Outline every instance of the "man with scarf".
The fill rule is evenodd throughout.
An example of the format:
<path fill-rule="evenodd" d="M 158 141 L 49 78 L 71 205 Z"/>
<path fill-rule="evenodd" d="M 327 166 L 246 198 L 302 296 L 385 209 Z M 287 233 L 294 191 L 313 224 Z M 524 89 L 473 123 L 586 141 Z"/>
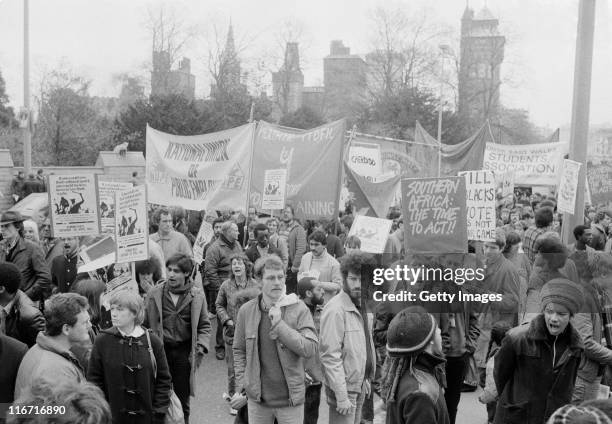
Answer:
<path fill-rule="evenodd" d="M 387 407 L 386 424 L 449 424 L 450 421 L 444 396 L 444 356 L 442 352 L 442 335 L 435 318 L 420 306 L 413 306 L 400 311 L 392 320 L 387 331 L 387 346 L 388 358 L 383 378 L 382 395 Z"/>
<path fill-rule="evenodd" d="M 324 372 L 326 395 L 329 407 L 329 422 L 336 424 L 351 424 L 360 422 L 364 398 L 371 395 L 370 384 L 375 375 L 375 357 L 374 346 L 367 314 L 365 301 L 362 297 L 362 283 L 366 294 L 368 285 L 367 277 L 375 265 L 372 257 L 362 252 L 354 252 L 341 257 L 341 272 L 343 280 L 343 290 L 329 301 L 322 314 L 320 328 L 320 357 Z"/>
<path fill-rule="evenodd" d="M 174 391 L 181 402 L 186 424 L 189 424 L 190 396 L 195 396 L 195 372 L 202 362 L 204 354 L 208 352 L 209 341 L 211 329 L 204 293 L 200 288 L 195 287 L 191 278 L 194 268 L 193 260 L 188 256 L 183 254 L 175 254 L 166 261 L 167 280 L 151 289 L 145 301 L 145 316 L 144 325 L 152 330 L 164 343 L 164 349 L 172 378 Z"/>
<path fill-rule="evenodd" d="M 482 283 L 483 291 L 489 293 L 502 294 L 502 301 L 480 304 L 480 313 L 478 325 L 480 332 L 474 356 L 476 365 L 479 370 L 481 386 L 484 387 L 486 368 L 486 356 L 490 339 L 490 334 L 494 324 L 501 321 L 508 323 L 512 328 L 518 324 L 519 291 L 520 285 L 520 278 L 518 270 L 514 264 L 503 256 L 502 252 L 506 242 L 504 230 L 497 229 L 495 242 L 485 242 L 485 277 Z"/>
<path fill-rule="evenodd" d="M 239 231 L 237 224 L 232 221 L 227 221 L 222 224 L 219 236 L 207 250 L 205 260 L 205 278 L 208 282 L 207 289 L 214 306 L 221 283 L 230 277 L 231 265 L 231 257 L 236 254 L 244 252 L 238 241 Z M 225 345 L 222 330 L 222 324 L 217 315 L 217 330 L 215 336 L 216 345 L 215 346 L 216 358 L 222 361 L 225 357 Z"/>

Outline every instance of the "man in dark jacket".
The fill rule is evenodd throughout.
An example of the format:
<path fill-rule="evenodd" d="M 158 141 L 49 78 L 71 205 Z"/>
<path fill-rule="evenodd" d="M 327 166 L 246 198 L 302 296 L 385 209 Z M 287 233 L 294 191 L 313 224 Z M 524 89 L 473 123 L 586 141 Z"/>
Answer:
<path fill-rule="evenodd" d="M 212 298 L 216 300 L 219 289 L 224 280 L 228 278 L 230 273 L 231 267 L 230 257 L 236 253 L 242 253 L 242 248 L 238 242 L 238 225 L 230 220 L 221 225 L 221 233 L 218 238 L 208 249 L 206 253 L 205 264 L 205 277 L 208 282 L 208 289 Z M 222 330 L 222 326 L 217 316 L 216 347 L 215 345 L 216 357 L 219 361 L 225 359 L 225 351 Z"/>
<path fill-rule="evenodd" d="M 255 263 L 260 257 L 274 254 L 281 258 L 281 252 L 269 244 L 269 232 L 268 228 L 265 224 L 259 223 L 261 224 L 256 224 L 253 230 L 253 235 L 256 242 L 249 247 L 245 252 L 247 256 L 252 263 Z"/>
<path fill-rule="evenodd" d="M 389 357 L 389 365 L 383 378 L 382 394 L 387 404 L 386 424 L 446 424 L 450 423 L 443 391 L 443 369 L 444 364 L 441 332 L 437 325 L 435 318 L 420 307 L 414 306 L 402 310 L 392 319 L 387 332 L 387 350 Z"/>
<path fill-rule="evenodd" d="M 499 397 L 494 424 L 543 424 L 555 410 L 571 401 L 578 369 L 581 359 L 583 344 L 581 337 L 570 322 L 571 318 L 582 309 L 583 295 L 581 288 L 567 279 L 555 278 L 543 286 L 541 293 L 541 302 L 543 313 L 534 318 L 531 322 L 512 329 L 508 332 L 495 358 L 494 379 Z"/>
<path fill-rule="evenodd" d="M 25 175 L 23 171 L 19 171 L 17 175 L 13 179 L 11 183 L 11 193 L 14 203 L 17 203 L 24 198 L 24 191 Z"/>
<path fill-rule="evenodd" d="M 63 255 L 54 258 L 51 265 L 52 282 L 54 286 L 54 289 L 61 293 L 69 292 L 72 285 L 76 277 L 77 273 L 78 251 L 79 241 L 79 237 L 64 237 L 63 242 L 64 250 Z"/>
<path fill-rule="evenodd" d="M 43 301 L 51 294 L 51 279 L 48 266 L 44 259 L 44 255 L 42 249 L 36 244 L 23 238 L 24 229 L 23 224 L 24 219 L 19 212 L 13 211 L 6 211 L 0 217 L 0 232 L 3 238 L 0 247 L 0 262 L 9 262 L 15 264 L 22 274 L 22 283 L 21 290 L 34 301 Z"/>
<path fill-rule="evenodd" d="M 40 310 L 33 305 L 31 300 L 19 289 L 21 282 L 21 274 L 16 266 L 10 263 L 0 263 L 0 332 L 14 338 L 31 347 L 35 344 L 38 333 L 45 330 L 45 320 Z"/>
<path fill-rule="evenodd" d="M 19 366 L 24 356 L 29 348 L 23 343 L 11 337 L 0 334 L 0 364 L 3 364 L 0 368 L 0 404 L 12 404 L 14 400 L 14 395 L 15 383 Z"/>
<path fill-rule="evenodd" d="M 175 393 L 181 402 L 186 424 L 189 424 L 190 402 L 190 396 L 195 396 L 195 370 L 200 367 L 204 356 L 208 351 L 211 328 L 204 294 L 201 289 L 194 287 L 190 277 L 193 271 L 193 262 L 189 256 L 181 254 L 177 254 L 170 257 L 166 262 L 167 274 L 167 281 L 154 287 L 147 296 L 145 308 L 145 326 L 151 329 L 163 342 Z"/>

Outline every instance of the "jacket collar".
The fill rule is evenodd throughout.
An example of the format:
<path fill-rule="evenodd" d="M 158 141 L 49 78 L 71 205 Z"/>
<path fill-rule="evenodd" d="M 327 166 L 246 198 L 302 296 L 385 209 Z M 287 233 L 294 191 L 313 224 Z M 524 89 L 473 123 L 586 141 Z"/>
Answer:
<path fill-rule="evenodd" d="M 41 349 L 49 351 L 57 354 L 71 361 L 72 362 L 76 361 L 76 358 L 71 351 L 66 349 L 51 337 L 40 331 L 37 336 L 36 343 Z"/>
<path fill-rule="evenodd" d="M 237 241 L 231 242 L 222 234 L 220 234 L 219 237 L 219 242 L 224 244 L 233 249 Z"/>
<path fill-rule="evenodd" d="M 549 334 L 548 332 L 543 314 L 540 314 L 531 321 L 527 334 L 527 338 L 534 340 L 538 340 L 542 341 L 547 340 Z M 569 343 L 568 347 L 571 349 L 582 349 L 584 346 L 581 337 L 570 322 L 565 332 L 569 332 Z"/>
<path fill-rule="evenodd" d="M 359 310 L 355 305 L 348 294 L 343 290 L 341 290 L 337 295 L 340 302 L 344 310 L 349 311 L 353 311 L 360 314 Z"/>
<path fill-rule="evenodd" d="M 430 371 L 433 372 L 435 368 L 439 365 L 446 363 L 446 359 L 442 357 L 424 351 L 419 354 L 416 360 L 416 364 L 421 366 Z"/>

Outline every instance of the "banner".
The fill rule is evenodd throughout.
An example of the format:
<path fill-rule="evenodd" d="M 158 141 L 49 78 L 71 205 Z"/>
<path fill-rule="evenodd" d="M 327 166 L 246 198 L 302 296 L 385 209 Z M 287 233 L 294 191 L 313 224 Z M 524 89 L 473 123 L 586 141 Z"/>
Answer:
<path fill-rule="evenodd" d="M 555 143 L 524 145 L 503 145 L 492 143 L 487 143 L 484 156 L 483 169 L 492 171 L 496 173 L 503 173 L 509 171 L 515 171 L 515 177 L 514 184 L 519 185 L 556 185 L 563 156 L 567 151 L 567 144 Z"/>
<path fill-rule="evenodd" d="M 391 220 L 369 217 L 367 216 L 357 215 L 354 220 L 348 235 L 348 237 L 353 235 L 358 237 L 361 242 L 361 250 L 368 253 L 377 254 L 383 254 L 392 224 Z"/>
<path fill-rule="evenodd" d="M 148 249 L 148 223 L 146 189 L 145 186 L 139 186 L 120 192 L 116 192 L 115 196 L 116 212 L 115 218 L 116 262 L 130 262 L 134 261 L 145 260 L 149 258 Z"/>
<path fill-rule="evenodd" d="M 279 210 L 284 208 L 286 195 L 287 173 L 287 169 L 277 169 L 275 170 L 266 170 L 264 177 L 264 190 L 262 202 L 262 210 Z"/>
<path fill-rule="evenodd" d="M 348 165 L 353 172 L 369 180 L 377 177 L 382 174 L 382 164 L 381 149 L 379 144 L 353 142 L 350 146 L 347 161 Z"/>
<path fill-rule="evenodd" d="M 574 214 L 578 181 L 581 163 L 568 159 L 563 160 L 561 178 L 557 194 L 557 207 L 558 211 L 567 213 Z"/>
<path fill-rule="evenodd" d="M 126 190 L 132 188 L 132 183 L 105 181 L 100 181 L 98 178 L 97 183 L 98 190 L 99 212 L 101 233 L 106 234 L 114 234 L 115 230 L 115 192 Z"/>
<path fill-rule="evenodd" d="M 496 189 L 494 175 L 489 171 L 468 171 L 458 173 L 465 178 L 466 185 L 467 227 L 467 236 L 468 240 L 486 241 L 495 241 L 496 219 Z"/>
<path fill-rule="evenodd" d="M 483 157 L 486 143 L 494 141 L 491 131 L 488 120 L 476 133 L 467 139 L 457 144 L 441 144 L 441 176 L 457 176 L 458 172 L 479 169 L 483 169 Z M 428 165 L 435 168 L 433 162 Z"/>
<path fill-rule="evenodd" d="M 331 218 L 337 215 L 340 187 L 341 165 L 345 127 L 344 119 L 307 131 L 282 127 L 261 121 L 258 126 L 254 142 L 251 182 L 249 197 L 249 204 L 262 211 L 265 174 L 266 170 L 283 168 L 287 169 L 286 202 L 294 205 L 297 219 L 310 219 Z"/>
<path fill-rule="evenodd" d="M 100 232 L 99 225 L 96 183 L 94 174 L 84 174 L 82 175 L 49 175 L 49 201 L 51 222 L 54 237 L 70 237 L 96 235 Z"/>
<path fill-rule="evenodd" d="M 147 126 L 146 143 L 146 181 L 148 189 L 149 201 L 156 204 L 171 206 L 180 205 L 187 209 L 196 210 L 203 210 L 213 207 L 219 210 L 228 209 L 244 210 L 248 188 L 248 176 L 251 153 L 251 145 L 255 124 L 248 124 L 236 128 L 210 134 L 191 136 L 178 136 L 164 133 Z"/>
<path fill-rule="evenodd" d="M 401 179 L 402 196 L 402 204 L 405 234 L 404 238 L 406 253 L 467 253 L 466 185 L 464 177 L 447 177 L 445 178 Z"/>
<path fill-rule="evenodd" d="M 494 173 L 496 180 L 496 184 L 500 189 L 501 194 L 502 198 L 508 196 L 513 195 L 514 191 L 514 183 L 515 173 L 513 170 L 501 173 Z"/>
<path fill-rule="evenodd" d="M 589 162 L 586 169 L 588 185 L 592 205 L 602 205 L 612 200 L 612 164 L 604 163 L 596 165 Z"/>
<path fill-rule="evenodd" d="M 345 163 L 345 170 L 348 181 L 348 191 L 353 194 L 353 202 L 356 210 L 362 210 L 364 215 L 382 218 L 386 217 L 389 208 L 392 204 L 397 191 L 399 190 L 401 177 L 398 174 L 385 181 L 370 181 L 364 177 L 357 175 Z"/>
<path fill-rule="evenodd" d="M 193 246 L 193 253 L 195 262 L 199 264 L 204 260 L 203 254 L 204 246 L 212 239 L 214 235 L 214 231 L 212 226 L 208 221 L 203 220 Z"/>

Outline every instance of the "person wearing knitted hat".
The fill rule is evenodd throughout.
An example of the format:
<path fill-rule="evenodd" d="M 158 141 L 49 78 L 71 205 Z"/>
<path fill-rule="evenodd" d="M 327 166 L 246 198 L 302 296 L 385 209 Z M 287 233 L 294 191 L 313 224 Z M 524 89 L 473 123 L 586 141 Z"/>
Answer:
<path fill-rule="evenodd" d="M 581 423 L 604 424 L 612 424 L 612 420 L 605 413 L 593 406 L 582 405 L 578 406 L 569 404 L 571 405 L 566 405 L 558 409 L 550 418 L 547 424 L 577 424 Z"/>
<path fill-rule="evenodd" d="M 508 332 L 496 357 L 494 371 L 495 384 L 500 395 L 495 416 L 495 424 L 542 424 L 560 407 L 571 402 L 576 378 L 584 346 L 580 336 L 569 320 L 582 309 L 583 292 L 581 287 L 564 278 L 556 278 L 543 285 L 541 293 L 541 307 L 543 312 L 535 317 L 531 322 L 512 329 Z"/>
<path fill-rule="evenodd" d="M 434 317 L 421 307 L 413 306 L 400 311 L 390 322 L 387 334 L 387 348 L 388 355 L 383 373 L 382 396 L 387 406 L 386 424 L 450 424 L 443 388 L 445 360 L 442 351 L 442 341 L 441 332 Z"/>

